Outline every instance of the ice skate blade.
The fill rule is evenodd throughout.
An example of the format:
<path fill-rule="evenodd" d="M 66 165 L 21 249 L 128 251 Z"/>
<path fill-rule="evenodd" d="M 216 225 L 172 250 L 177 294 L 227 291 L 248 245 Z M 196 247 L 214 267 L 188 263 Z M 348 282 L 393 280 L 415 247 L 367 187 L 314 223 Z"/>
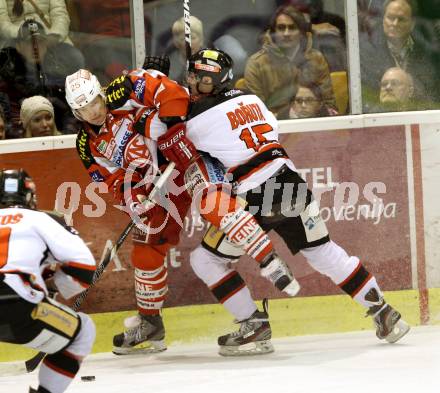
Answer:
<path fill-rule="evenodd" d="M 389 343 L 394 343 L 401 339 L 401 338 L 409 332 L 410 328 L 410 327 L 404 320 L 400 319 L 399 320 L 394 327 L 392 332 L 387 336 L 386 335 L 385 340 Z"/>
<path fill-rule="evenodd" d="M 270 340 L 262 340 L 264 341 L 259 341 L 246 344 L 239 346 L 219 346 L 219 355 L 227 357 L 242 356 L 248 356 L 261 355 L 270 353 L 274 352 L 274 348 Z"/>
<path fill-rule="evenodd" d="M 157 341 L 147 341 L 140 344 L 134 347 L 113 347 L 112 352 L 116 355 L 122 355 L 145 354 L 152 354 L 159 353 L 165 351 L 167 347 L 164 340 Z"/>

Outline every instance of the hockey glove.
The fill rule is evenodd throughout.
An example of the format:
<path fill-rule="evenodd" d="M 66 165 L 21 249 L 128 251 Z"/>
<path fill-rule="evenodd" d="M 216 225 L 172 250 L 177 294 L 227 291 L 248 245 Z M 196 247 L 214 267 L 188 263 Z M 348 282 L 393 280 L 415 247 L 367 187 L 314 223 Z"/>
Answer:
<path fill-rule="evenodd" d="M 148 122 L 149 119 L 155 115 L 153 114 L 157 111 L 156 110 L 155 108 L 143 108 L 142 110 L 138 111 L 138 113 L 135 118 L 133 125 L 133 127 L 134 131 L 144 136 L 148 136 L 149 132 L 149 129 L 146 129 Z"/>
<path fill-rule="evenodd" d="M 106 104 L 110 110 L 115 110 L 123 106 L 130 98 L 133 88 L 131 81 L 127 76 L 121 75 L 113 80 L 106 89 Z"/>
<path fill-rule="evenodd" d="M 180 123 L 173 126 L 162 136 L 158 140 L 158 147 L 166 159 L 175 163 L 178 170 L 185 171 L 191 163 L 195 161 L 199 156 L 199 155 L 194 145 L 185 135 L 186 128 L 184 123 Z"/>
<path fill-rule="evenodd" d="M 164 56 L 146 56 L 144 61 L 143 68 L 145 70 L 151 69 L 156 70 L 161 72 L 167 76 L 169 75 L 170 64 L 170 60 L 168 56 L 166 55 L 162 55 Z"/>

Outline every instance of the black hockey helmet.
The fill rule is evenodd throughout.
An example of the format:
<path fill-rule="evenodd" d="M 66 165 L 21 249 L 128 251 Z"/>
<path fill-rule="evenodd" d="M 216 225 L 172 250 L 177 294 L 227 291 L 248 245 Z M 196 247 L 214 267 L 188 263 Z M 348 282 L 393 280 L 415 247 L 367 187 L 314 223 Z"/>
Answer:
<path fill-rule="evenodd" d="M 30 176 L 22 169 L 12 169 L 8 170 L 0 170 L 0 208 L 15 206 L 20 206 L 27 207 L 32 209 L 36 209 L 36 201 L 35 184 Z"/>
<path fill-rule="evenodd" d="M 214 88 L 211 94 L 217 94 L 228 88 L 229 85 L 233 77 L 232 66 L 233 68 L 233 60 L 228 54 L 218 49 L 212 48 L 206 48 L 200 50 L 192 55 L 187 63 L 187 74 L 193 73 L 199 81 L 204 76 L 208 76 L 212 78 Z"/>

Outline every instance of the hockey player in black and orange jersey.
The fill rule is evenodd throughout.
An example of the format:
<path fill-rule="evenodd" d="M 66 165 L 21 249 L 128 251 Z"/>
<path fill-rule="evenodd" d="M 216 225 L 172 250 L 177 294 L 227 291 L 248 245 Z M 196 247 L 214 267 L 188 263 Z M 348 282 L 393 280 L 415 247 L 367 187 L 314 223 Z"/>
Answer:
<path fill-rule="evenodd" d="M 170 246 L 177 244 L 181 227 L 178 222 L 184 218 L 193 198 L 200 198 L 203 217 L 228 235 L 234 247 L 242 249 L 259 262 L 274 257 L 272 243 L 250 213 L 238 206 L 235 199 L 223 190 L 224 183 L 222 166 L 216 161 L 205 155 L 200 157 L 190 142 L 181 137 L 184 127 L 181 108 L 189 104 L 189 97 L 185 90 L 157 70 L 136 70 L 112 82 L 106 92 L 107 106 L 104 100 L 104 94 L 95 76 L 83 69 L 66 78 L 66 98 L 75 115 L 83 121 L 84 127 L 78 135 L 77 146 L 79 154 L 93 181 L 104 181 L 110 186 L 119 202 L 124 204 L 132 218 L 141 212 L 142 221 L 155 228 L 160 227 L 165 219 L 166 226 L 153 236 L 147 236 L 150 231 L 142 227 L 136 230 L 132 258 L 135 269 L 135 290 L 139 315 L 127 322 L 127 332 L 114 338 L 114 352 L 120 354 L 142 351 L 147 352 L 165 350 L 164 329 L 160 313 L 167 291 L 167 274 L 164 258 Z M 171 143 L 179 143 L 181 147 L 173 158 L 180 169 L 189 166 L 185 172 L 181 171 L 172 181 L 180 193 L 169 192 L 169 206 L 157 206 L 149 212 L 142 212 L 141 201 L 147 197 L 152 177 L 159 163 L 155 140 L 164 134 L 176 136 Z M 226 287 L 235 292 L 249 293 L 242 279 L 237 275 L 226 283 Z M 296 280 L 291 277 L 279 288 L 292 295 L 298 291 Z M 138 344 L 151 343 L 152 348 L 141 349 Z M 270 330 L 265 329 L 265 341 L 270 338 Z M 178 215 L 169 214 L 173 206 Z M 134 187 L 141 182 L 147 186 Z M 131 172 L 131 164 L 136 169 Z"/>
<path fill-rule="evenodd" d="M 64 298 L 69 298 L 81 292 L 91 284 L 95 269 L 95 261 L 90 251 L 74 229 L 67 226 L 62 218 L 36 210 L 35 184 L 24 170 L 0 170 L 0 341 L 9 343 L 23 345 L 47 353 L 39 372 L 39 386 L 37 391 L 31 388 L 30 392 L 41 393 L 61 393 L 65 391 L 79 370 L 82 359 L 90 353 L 95 337 L 95 327 L 93 321 L 86 314 L 74 311 L 50 298 L 48 288 L 58 290 Z"/>
<path fill-rule="evenodd" d="M 409 327 L 396 310 L 386 303 L 374 276 L 366 270 L 357 257 L 348 255 L 345 250 L 330 239 L 325 224 L 320 216 L 319 207 L 303 179 L 298 174 L 293 163 L 278 140 L 277 122 L 274 116 L 257 96 L 228 88 L 232 78 L 232 59 L 224 52 L 214 49 L 202 49 L 189 59 L 187 80 L 193 101 L 186 123 L 186 137 L 193 142 L 198 151 L 206 152 L 221 162 L 226 168 L 235 193 L 243 196 L 258 222 L 265 231 L 274 230 L 281 236 L 293 254 L 301 252 L 312 267 L 329 278 L 356 301 L 367 309 L 367 314 L 373 317 L 378 338 L 394 343 L 409 331 Z M 190 254 L 190 262 L 195 272 L 216 295 L 231 273 L 226 245 L 222 241 L 212 245 L 206 240 Z M 228 309 L 240 314 L 242 323 L 239 331 L 218 338 L 222 353 L 234 355 L 240 352 L 239 346 L 253 340 L 252 333 L 261 323 L 255 317 L 255 305 L 249 302 L 245 305 L 231 293 Z M 276 282 L 277 278 L 286 268 L 281 260 L 277 258 L 261 264 L 261 274 Z"/>

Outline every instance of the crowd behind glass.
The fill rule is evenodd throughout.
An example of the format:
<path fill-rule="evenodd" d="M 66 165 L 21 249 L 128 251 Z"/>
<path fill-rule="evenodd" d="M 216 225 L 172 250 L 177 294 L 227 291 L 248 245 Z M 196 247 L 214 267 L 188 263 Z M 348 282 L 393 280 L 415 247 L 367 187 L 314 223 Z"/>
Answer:
<path fill-rule="evenodd" d="M 343 0 L 245 0 L 219 3 L 213 0 L 191 1 L 192 52 L 207 46 L 214 46 L 229 53 L 234 61 L 234 87 L 258 95 L 280 120 L 350 114 L 346 38 L 346 25 Z M 103 86 L 132 66 L 129 0 L 111 0 L 104 2 L 96 0 L 0 0 L 0 139 L 55 135 L 77 133 L 78 121 L 71 115 L 64 98 L 65 76 L 85 67 L 96 74 Z M 437 109 L 440 99 L 440 73 L 436 72 L 440 59 L 440 0 L 358 0 L 359 49 L 361 72 L 363 113 Z M 168 54 L 171 60 L 170 77 L 185 85 L 185 54 L 183 18 L 179 17 L 182 1 L 158 1 L 144 1 L 145 45 L 148 54 Z"/>

